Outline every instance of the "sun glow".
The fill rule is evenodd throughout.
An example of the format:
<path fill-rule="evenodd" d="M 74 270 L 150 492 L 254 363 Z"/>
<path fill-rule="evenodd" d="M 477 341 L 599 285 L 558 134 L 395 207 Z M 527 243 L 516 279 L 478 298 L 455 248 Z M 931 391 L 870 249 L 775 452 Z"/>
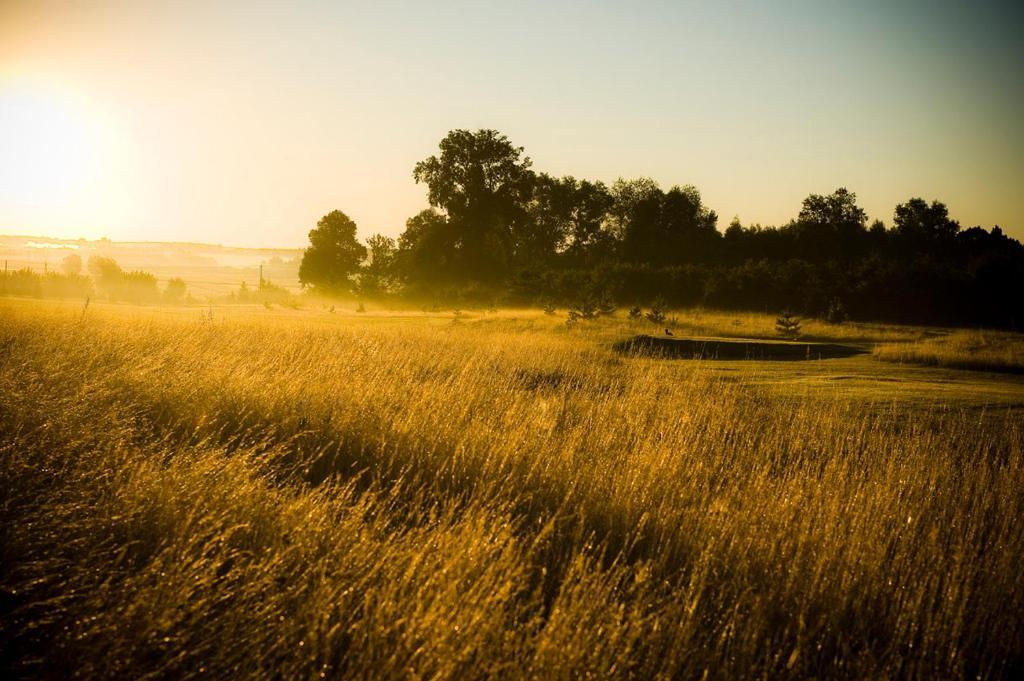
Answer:
<path fill-rule="evenodd" d="M 5 160 L 0 166 L 0 198 L 9 209 L 14 205 L 32 209 L 56 222 L 89 213 L 101 194 L 98 190 L 108 174 L 106 160 L 110 153 L 105 126 L 89 105 L 68 92 L 42 86 L 17 83 L 0 88 L 0 156 Z"/>

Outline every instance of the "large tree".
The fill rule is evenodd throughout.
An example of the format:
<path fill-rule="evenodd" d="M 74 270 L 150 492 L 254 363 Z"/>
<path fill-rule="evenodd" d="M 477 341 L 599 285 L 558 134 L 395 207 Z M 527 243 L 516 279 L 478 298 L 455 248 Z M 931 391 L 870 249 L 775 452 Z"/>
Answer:
<path fill-rule="evenodd" d="M 837 260 L 851 260 L 862 256 L 867 245 L 867 214 L 856 202 L 856 194 L 842 187 L 827 195 L 811 194 L 806 198 L 796 221 L 789 228 L 796 238 L 798 254 L 812 261 Z"/>
<path fill-rule="evenodd" d="M 613 199 L 604 183 L 576 179 L 570 176 L 556 178 L 543 173 L 536 177 L 529 209 L 529 224 L 521 233 L 519 250 L 525 265 L 543 265 L 557 254 L 561 254 L 570 264 L 579 265 L 590 263 L 610 253 L 613 240 L 611 232 L 607 229 Z"/>
<path fill-rule="evenodd" d="M 407 220 L 405 230 L 399 237 L 395 265 L 399 278 L 414 288 L 420 288 L 458 283 L 460 270 L 460 242 L 447 217 L 433 208 L 428 208 Z"/>
<path fill-rule="evenodd" d="M 954 240 L 960 230 L 960 224 L 949 217 L 946 205 L 934 199 L 930 205 L 922 198 L 911 198 L 907 202 L 896 206 L 894 217 L 894 227 L 899 246 L 905 255 L 916 254 L 931 250 L 945 250 L 952 246 Z"/>
<path fill-rule="evenodd" d="M 453 240 L 448 246 L 459 251 L 456 262 L 451 263 L 465 280 L 498 284 L 508 272 L 514 259 L 517 232 L 522 229 L 526 219 L 526 205 L 529 199 L 534 176 L 530 169 L 531 160 L 523 155 L 523 148 L 514 146 L 505 136 L 494 130 L 453 130 L 440 142 L 440 153 L 416 164 L 413 175 L 416 182 L 427 184 L 429 205 L 442 211 L 451 227 L 448 231 Z"/>
<path fill-rule="evenodd" d="M 310 246 L 304 251 L 299 270 L 299 279 L 303 286 L 311 287 L 321 292 L 332 294 L 349 293 L 352 289 L 352 275 L 358 272 L 360 265 L 367 255 L 367 250 L 356 238 L 357 224 L 341 211 L 335 210 L 321 218 L 314 229 L 309 232 Z"/>
<path fill-rule="evenodd" d="M 649 178 L 626 180 L 620 178 L 610 189 L 614 200 L 612 211 L 614 225 L 621 240 L 621 250 L 624 260 L 655 265 L 674 265 L 697 260 L 707 255 L 720 235 L 716 230 L 717 214 L 702 203 L 699 191 L 691 185 L 673 187 L 665 193 L 655 181 Z"/>

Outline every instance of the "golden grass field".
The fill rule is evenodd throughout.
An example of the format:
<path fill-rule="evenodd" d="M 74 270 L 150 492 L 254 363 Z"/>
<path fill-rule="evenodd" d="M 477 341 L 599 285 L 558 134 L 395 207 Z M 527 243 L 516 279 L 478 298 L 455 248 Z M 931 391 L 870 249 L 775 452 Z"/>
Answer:
<path fill-rule="evenodd" d="M 142 308 L 0 300 L 0 502 L 4 513 L 0 559 L 2 672 L 11 677 L 412 678 L 1020 678 L 1024 665 L 1024 376 L 921 365 L 923 353 L 951 357 L 959 341 L 911 327 L 804 323 L 806 336 L 858 344 L 875 352 L 844 359 L 801 362 L 666 361 L 617 355 L 610 344 L 651 327 L 616 316 L 565 328 L 564 317 L 523 310 L 445 313 L 256 308 Z M 677 335 L 772 337 L 772 316 L 696 311 L 677 314 Z"/>

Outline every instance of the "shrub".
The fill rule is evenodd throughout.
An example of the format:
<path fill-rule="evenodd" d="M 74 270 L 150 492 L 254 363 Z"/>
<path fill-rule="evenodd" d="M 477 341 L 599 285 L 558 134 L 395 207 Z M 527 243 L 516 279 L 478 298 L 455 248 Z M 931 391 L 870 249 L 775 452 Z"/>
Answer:
<path fill-rule="evenodd" d="M 825 317 L 826 321 L 831 324 L 840 324 L 848 320 L 849 316 L 843 302 L 838 298 L 832 298 L 829 302 Z"/>

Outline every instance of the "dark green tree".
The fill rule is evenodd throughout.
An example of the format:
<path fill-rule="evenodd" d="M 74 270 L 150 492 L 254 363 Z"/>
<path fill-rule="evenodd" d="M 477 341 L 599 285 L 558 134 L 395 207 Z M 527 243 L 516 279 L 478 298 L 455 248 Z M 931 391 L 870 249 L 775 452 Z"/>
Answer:
<path fill-rule="evenodd" d="M 357 224 L 341 211 L 335 210 L 321 218 L 314 229 L 309 232 L 310 246 L 304 251 L 299 269 L 299 279 L 302 285 L 327 294 L 341 294 L 351 292 L 353 283 L 351 277 L 358 272 L 360 265 L 367 255 L 367 250 L 356 238 Z"/>
<path fill-rule="evenodd" d="M 613 223 L 621 241 L 621 252 L 624 260 L 660 266 L 681 264 L 694 261 L 706 256 L 720 236 L 716 229 L 717 214 L 703 205 L 699 191 L 693 186 L 674 186 L 667 192 L 662 191 L 656 182 L 647 177 L 634 180 L 617 180 L 611 191 L 614 201 L 612 211 Z"/>
<path fill-rule="evenodd" d="M 440 143 L 440 153 L 416 164 L 413 174 L 414 180 L 427 184 L 429 205 L 443 212 L 451 229 L 446 231 L 449 241 L 445 250 L 458 252 L 448 265 L 455 275 L 465 280 L 493 284 L 500 282 L 509 272 L 516 255 L 517 233 L 522 231 L 527 220 L 526 206 L 530 197 L 534 176 L 529 158 L 523 156 L 523 148 L 514 146 L 505 136 L 494 130 L 453 130 Z"/>

